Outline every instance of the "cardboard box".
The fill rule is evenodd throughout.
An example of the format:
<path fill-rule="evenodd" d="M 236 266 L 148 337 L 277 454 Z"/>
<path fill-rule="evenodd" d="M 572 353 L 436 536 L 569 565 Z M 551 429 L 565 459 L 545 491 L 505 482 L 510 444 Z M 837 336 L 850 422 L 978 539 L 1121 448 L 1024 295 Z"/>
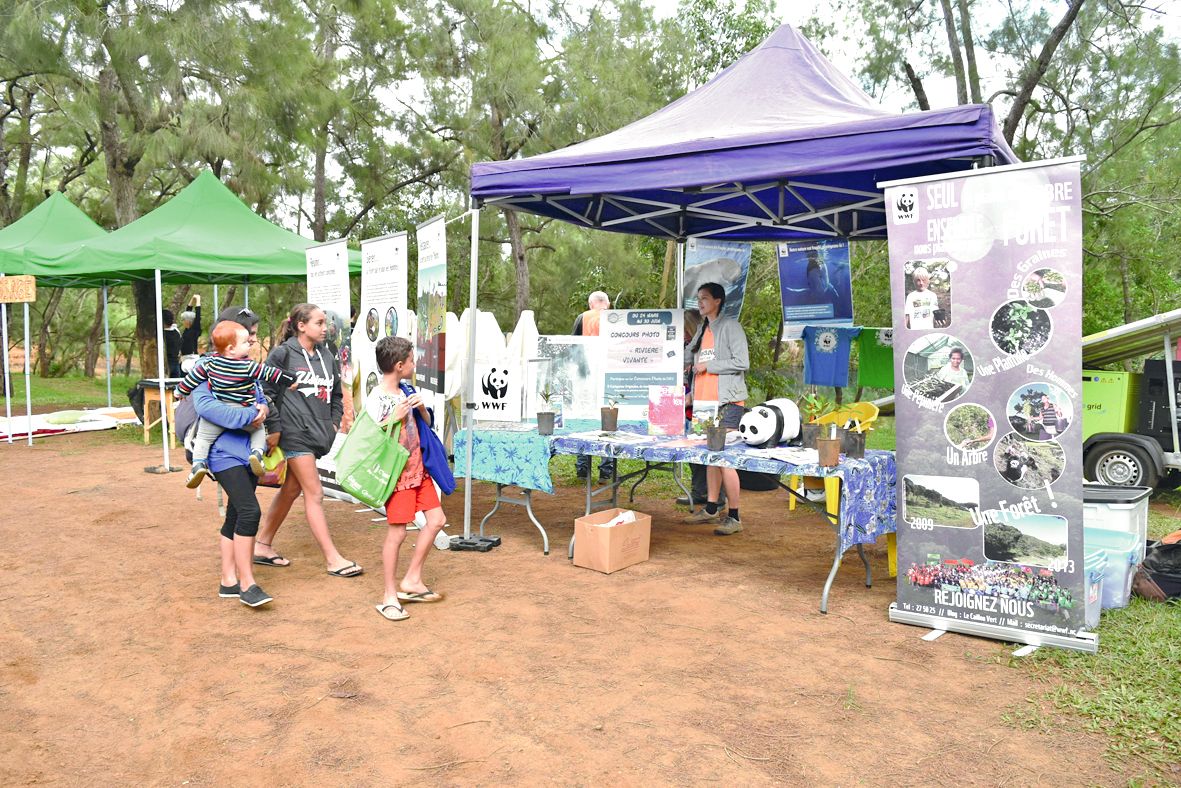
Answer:
<path fill-rule="evenodd" d="M 573 561 L 574 565 L 606 573 L 611 573 L 632 565 L 648 560 L 651 525 L 651 516 L 635 511 L 635 521 L 608 527 L 604 525 L 626 510 L 621 508 L 610 508 L 575 519 L 575 545 Z"/>

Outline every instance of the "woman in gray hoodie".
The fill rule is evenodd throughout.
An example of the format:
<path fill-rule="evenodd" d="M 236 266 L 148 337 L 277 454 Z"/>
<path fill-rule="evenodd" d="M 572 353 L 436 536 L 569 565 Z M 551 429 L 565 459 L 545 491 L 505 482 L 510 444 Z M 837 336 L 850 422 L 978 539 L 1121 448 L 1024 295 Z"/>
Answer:
<path fill-rule="evenodd" d="M 267 363 L 295 376 L 296 384 L 290 391 L 269 386 L 267 393 L 275 403 L 275 412 L 267 421 L 268 447 L 280 446 L 287 460 L 287 478 L 263 518 L 257 537 L 254 563 L 273 566 L 286 566 L 290 563 L 272 548 L 274 537 L 296 499 L 303 493 L 309 526 L 325 557 L 328 574 L 339 577 L 352 577 L 362 574 L 363 568 L 340 555 L 332 541 L 323 508 L 323 493 L 315 460 L 329 453 L 343 414 L 343 400 L 339 361 L 326 343 L 327 325 L 325 312 L 313 304 L 304 303 L 294 307 L 285 326 L 282 341 L 268 356 Z"/>

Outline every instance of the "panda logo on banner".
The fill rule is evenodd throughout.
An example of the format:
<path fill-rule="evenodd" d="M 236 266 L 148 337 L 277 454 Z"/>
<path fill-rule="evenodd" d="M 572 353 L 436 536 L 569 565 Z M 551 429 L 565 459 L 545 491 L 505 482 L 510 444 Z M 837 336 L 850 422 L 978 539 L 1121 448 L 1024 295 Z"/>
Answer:
<path fill-rule="evenodd" d="M 482 380 L 482 388 L 485 395 L 490 397 L 494 400 L 502 400 L 506 397 L 508 389 L 508 369 L 498 369 L 494 367 L 486 374 Z"/>
<path fill-rule="evenodd" d="M 894 224 L 911 224 L 918 222 L 918 198 L 917 187 L 905 187 L 897 190 L 893 203 L 893 218 Z"/>

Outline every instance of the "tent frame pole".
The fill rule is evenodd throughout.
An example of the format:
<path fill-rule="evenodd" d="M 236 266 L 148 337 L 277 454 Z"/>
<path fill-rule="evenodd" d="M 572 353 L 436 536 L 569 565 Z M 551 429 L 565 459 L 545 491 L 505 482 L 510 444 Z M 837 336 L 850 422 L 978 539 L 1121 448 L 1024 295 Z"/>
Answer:
<path fill-rule="evenodd" d="M 112 390 L 112 364 L 109 323 L 109 313 L 108 286 L 105 280 L 102 287 L 104 334 L 104 339 L 106 366 L 107 408 L 113 407 Z"/>
<path fill-rule="evenodd" d="M 676 267 L 677 271 L 676 284 L 677 288 L 676 307 L 681 310 L 684 306 L 684 274 L 685 252 L 685 240 L 678 240 L 676 248 Z"/>
<path fill-rule="evenodd" d="M 217 315 L 221 309 L 219 297 L 219 287 L 217 283 L 214 283 L 213 288 L 213 294 L 214 320 L 216 320 Z"/>
<path fill-rule="evenodd" d="M 11 391 L 11 373 L 8 346 L 8 305 L 0 302 L 0 336 L 2 336 L 4 380 L 3 384 L 7 435 L 8 444 L 13 444 L 12 432 Z M 0 277 L 6 276 L 0 272 Z"/>
<path fill-rule="evenodd" d="M 249 310 L 249 279 L 245 277 L 243 281 L 244 295 L 244 307 Z"/>
<path fill-rule="evenodd" d="M 464 539 L 471 539 L 472 481 L 472 471 L 474 432 L 474 410 L 475 406 L 474 389 L 477 310 L 479 222 L 480 208 L 474 208 L 470 211 L 471 222 L 469 289 L 469 320 L 467 341 L 468 351 L 466 375 L 467 386 L 461 387 L 464 412 L 464 424 L 467 437 L 466 446 L 465 470 Z"/>
<path fill-rule="evenodd" d="M 162 321 L 162 294 L 161 269 L 155 269 L 154 274 L 156 309 L 155 317 L 157 340 L 158 383 L 159 387 L 162 441 L 164 458 L 162 472 L 167 473 L 171 471 L 169 444 L 169 431 L 171 427 L 168 417 L 165 380 L 169 371 L 165 367 L 163 326 Z M 147 415 L 145 407 L 145 420 Z"/>
<path fill-rule="evenodd" d="M 27 301 L 23 306 L 24 328 L 24 367 L 25 379 L 27 444 L 31 447 L 33 443 L 33 432 L 31 406 L 31 350 L 29 308 Z"/>

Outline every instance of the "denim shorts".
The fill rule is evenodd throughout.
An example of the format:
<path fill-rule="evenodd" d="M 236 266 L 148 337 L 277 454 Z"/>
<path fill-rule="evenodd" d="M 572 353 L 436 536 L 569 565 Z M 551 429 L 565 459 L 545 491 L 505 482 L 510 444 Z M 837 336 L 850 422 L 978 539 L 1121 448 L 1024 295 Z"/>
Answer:
<path fill-rule="evenodd" d="M 287 459 L 291 459 L 306 456 L 314 456 L 314 452 L 308 451 L 284 450 L 284 457 Z"/>

